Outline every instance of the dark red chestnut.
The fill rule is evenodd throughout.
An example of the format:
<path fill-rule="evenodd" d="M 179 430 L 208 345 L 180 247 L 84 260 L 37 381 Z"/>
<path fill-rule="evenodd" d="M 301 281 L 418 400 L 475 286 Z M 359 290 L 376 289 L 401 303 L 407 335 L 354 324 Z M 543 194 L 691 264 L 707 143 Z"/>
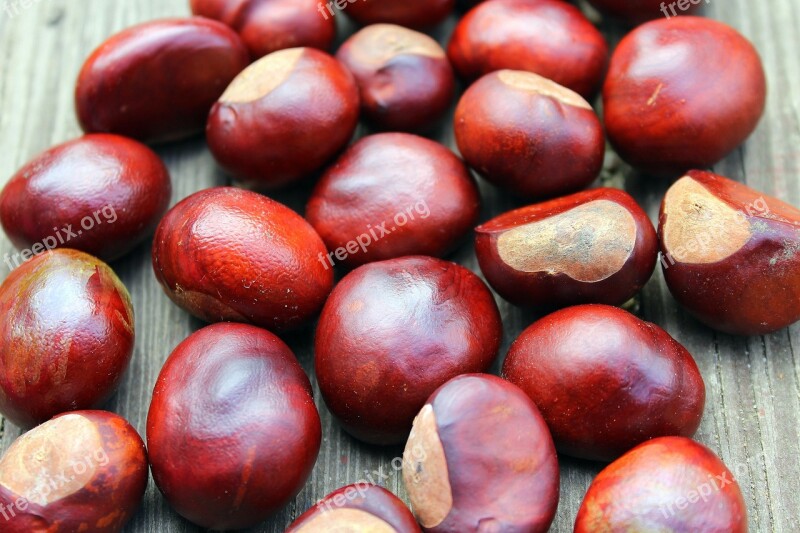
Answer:
<path fill-rule="evenodd" d="M 216 21 L 198 17 L 194 18 L 159 20 L 131 27 L 105 41 L 85 62 L 78 78 L 75 97 L 78 118 L 84 131 L 122 134 L 145 142 L 169 141 L 200 133 L 212 106 L 235 76 L 247 66 L 250 58 L 240 38 L 228 27 Z"/>
<path fill-rule="evenodd" d="M 578 513 L 574 533 L 595 533 L 599 531 L 664 531 L 708 533 L 744 533 L 748 531 L 746 506 L 739 486 L 730 471 L 714 453 L 703 445 L 684 437 L 661 437 L 640 445 L 604 469 L 591 484 Z"/>
<path fill-rule="evenodd" d="M 450 107 L 455 87 L 454 74 L 444 51 L 436 41 L 427 35 L 400 26 L 388 24 L 375 24 L 362 29 L 347 40 L 335 55 L 354 75 L 360 90 L 362 110 L 369 122 L 377 129 L 397 131 L 415 131 L 428 128 L 444 115 Z"/>
<path fill-rule="evenodd" d="M 318 324 L 315 341 L 316 374 L 323 397 L 329 409 L 349 433 L 361 440 L 376 444 L 395 444 L 403 442 L 408 436 L 414 417 L 434 390 L 458 374 L 487 371 L 496 356 L 502 336 L 502 326 L 498 310 L 490 291 L 475 274 L 456 264 L 428 257 L 410 256 L 363 265 L 344 277 L 336 287 L 324 307 Z"/>
<path fill-rule="evenodd" d="M 387 133 L 365 137 L 355 143 L 325 174 L 312 193 L 305 215 L 323 239 L 330 251 L 323 261 L 329 268 L 340 262 L 351 267 L 373 261 L 409 255 L 424 255 L 441 256 L 452 250 L 473 226 L 479 214 L 480 197 L 476 184 L 463 162 L 444 146 L 424 138 L 402 133 Z"/>
<path fill-rule="evenodd" d="M 760 335 L 775 332 L 800 320 L 800 210 L 730 179 L 704 171 L 690 171 L 669 189 L 662 203 L 659 228 L 662 256 L 661 263 L 669 290 L 678 301 L 700 320 L 711 327 L 728 333 L 744 335 Z"/>
<path fill-rule="evenodd" d="M 346 532 L 381 533 L 420 533 L 420 529 L 414 517 L 402 501 L 384 488 L 367 483 L 362 482 L 340 488 L 325 497 L 291 524 L 283 533 L 320 533 L 337 531 Z"/>
<path fill-rule="evenodd" d="M 134 428 L 122 417 L 106 411 L 77 411 L 58 416 L 19 437 L 0 460 L 0 522 L 3 533 L 29 533 L 33 532 L 64 533 L 82 532 L 93 533 L 115 533 L 121 531 L 137 509 L 142 499 L 148 480 L 148 467 L 144 443 Z"/>
<path fill-rule="evenodd" d="M 251 65 L 235 79 L 212 109 L 207 123 L 207 139 L 211 150 L 220 165 L 237 178 L 265 187 L 278 187 L 300 180 L 318 170 L 339 152 L 350 140 L 358 122 L 359 108 L 358 89 L 352 75 L 342 64 L 328 54 L 312 48 L 293 48 L 272 53 Z"/>
<path fill-rule="evenodd" d="M 665 17 L 669 18 L 676 16 L 689 14 L 697 10 L 701 4 L 710 2 L 710 0 L 588 0 L 590 4 L 602 11 L 616 17 L 633 22 L 640 22 Z"/>
<path fill-rule="evenodd" d="M 89 255 L 75 250 L 60 248 L 34 257 L 14 270 L 0 287 L 0 413 L 16 425 L 30 427 L 66 411 L 99 407 L 112 395 L 129 363 L 134 345 L 134 314 L 129 295 L 125 287 L 108 265 Z"/>
<path fill-rule="evenodd" d="M 8 236 L 17 247 L 29 249 L 35 254 L 61 246 L 78 249 L 107 260 L 112 260 L 128 252 L 153 232 L 159 220 L 168 208 L 171 194 L 170 176 L 165 166 L 155 153 L 146 146 L 128 138 L 107 134 L 90 134 L 52 148 L 36 156 L 11 178 L 0 195 L 0 219 Z M 15 254 L 17 267 L 21 254 Z"/>
<path fill-rule="evenodd" d="M 577 191 L 587 186 L 598 176 L 602 166 L 605 149 L 605 141 L 601 122 L 588 102 L 576 93 L 538 75 L 522 71 L 502 70 L 484 76 L 466 91 L 458 104 L 455 114 L 455 138 L 460 151 L 467 163 L 481 173 L 490 181 L 522 197 L 531 198 L 553 197 Z M 490 4 L 501 0 L 491 0 Z"/>
<path fill-rule="evenodd" d="M 249 50 L 252 57 L 256 59 L 282 49 L 298 47 L 310 47 L 326 50 L 330 48 L 336 35 L 336 23 L 319 0 L 189 0 L 193 14 L 219 20 L 236 30 Z"/>
<path fill-rule="evenodd" d="M 347 0 L 349 2 L 343 10 L 358 23 L 365 25 L 379 23 L 390 23 L 418 29 L 427 28 L 440 23 L 452 12 L 455 5 L 455 0 Z M 328 4 L 340 4 L 341 0 L 337 2 L 328 2 Z"/>
<path fill-rule="evenodd" d="M 457 73 L 469 82 L 491 72 L 504 69 L 534 72 L 589 98 L 600 86 L 608 62 L 608 46 L 603 36 L 575 6 L 559 0 L 493 0 L 480 4 L 465 15 L 456 27 L 448 46 L 448 56 Z"/>
<path fill-rule="evenodd" d="M 700 425 L 705 401 L 705 386 L 694 359 L 686 349 L 658 326 L 641 320 L 624 310 L 606 305 L 583 305 L 560 310 L 539 320 L 527 328 L 512 345 L 503 366 L 502 375 L 525 391 L 539 408 L 552 433 L 557 449 L 564 454 L 592 460 L 610 461 L 644 441 L 655 437 L 673 435 L 692 436 Z"/>
<path fill-rule="evenodd" d="M 517 305 L 547 309 L 585 303 L 623 304 L 640 290 L 651 276 L 657 262 L 658 244 L 656 232 L 646 214 L 626 192 L 616 189 L 600 188 L 521 208 L 503 214 L 476 228 L 475 248 L 480 267 L 490 285 L 504 298 Z"/>
<path fill-rule="evenodd" d="M 404 452 L 403 477 L 415 514 L 424 530 L 436 533 L 454 532 L 475 533 L 490 531 L 546 532 L 554 518 L 559 498 L 559 468 L 553 441 L 538 408 L 519 388 L 495 376 L 472 374 L 454 378 L 438 389 L 428 400 L 416 418 Z"/>
<path fill-rule="evenodd" d="M 200 319 L 208 322 L 227 321 L 244 322 L 275 330 L 294 329 L 309 320 L 320 310 L 333 285 L 333 271 L 324 265 L 326 250 L 321 239 L 310 225 L 291 209 L 260 194 L 230 187 L 219 187 L 198 192 L 180 202 L 168 212 L 157 228 L 152 249 L 154 271 L 166 294 L 178 305 Z"/>
<path fill-rule="evenodd" d="M 256 525 L 296 496 L 313 468 L 321 442 L 320 419 L 313 400 L 310 382 L 289 348 L 276 335 L 250 325 L 225 323 L 205 327 L 184 340 L 167 359 L 156 384 L 147 420 L 147 441 L 154 480 L 165 497 L 178 513 L 196 524 L 215 530 L 240 529 Z"/>
<path fill-rule="evenodd" d="M 639 27 L 625 37 L 614 52 L 603 91 L 605 125 L 610 141 L 623 159 L 637 168 L 656 173 L 678 174 L 692 168 L 710 167 L 741 144 L 753 131 L 764 111 L 766 95 L 766 79 L 759 55 L 750 42 L 731 27 L 711 19 L 695 17 L 676 17 L 650 22 Z"/>

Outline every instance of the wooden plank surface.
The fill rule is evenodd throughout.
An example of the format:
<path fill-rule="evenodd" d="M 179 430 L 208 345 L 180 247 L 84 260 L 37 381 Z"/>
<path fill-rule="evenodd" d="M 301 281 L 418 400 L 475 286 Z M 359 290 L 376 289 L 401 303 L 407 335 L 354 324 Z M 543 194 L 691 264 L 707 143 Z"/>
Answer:
<path fill-rule="evenodd" d="M 700 325 L 675 304 L 658 270 L 637 301 L 638 315 L 663 326 L 695 355 L 706 382 L 708 396 L 705 417 L 696 438 L 716 451 L 736 475 L 745 494 L 752 532 L 800 532 L 800 359 L 800 325 L 765 337 L 738 338 L 716 333 Z M 130 25 L 155 18 L 188 15 L 188 0 L 0 0 L 0 176 L 3 181 L 36 152 L 81 134 L 74 117 L 72 94 L 75 78 L 84 58 L 109 35 Z M 795 0 L 710 0 L 706 14 L 733 25 L 753 41 L 764 59 L 770 85 L 768 107 L 761 125 L 747 144 L 716 167 L 716 171 L 800 206 L 800 62 L 796 52 L 799 46 L 800 3 Z M 155 281 L 150 265 L 149 243 L 113 266 L 130 290 L 137 317 L 137 340 L 133 361 L 120 389 L 107 408 L 123 415 L 143 434 L 152 388 L 163 362 L 174 347 L 202 324 L 171 304 Z M 401 477 L 390 463 L 402 450 L 368 447 L 349 438 L 338 428 L 322 403 L 315 385 L 323 426 L 323 444 L 317 465 L 308 483 L 292 504 L 253 532 L 279 532 L 300 513 L 335 488 L 364 479 L 373 480 L 405 498 Z M 173 203 L 197 190 L 231 182 L 217 167 L 200 139 L 158 148 L 172 172 L 174 187 Z M 563 458 L 561 500 L 552 531 L 569 532 L 586 488 L 603 465 Z M 668 183 L 637 175 L 609 152 L 602 180 L 607 184 L 626 188 L 641 201 L 653 220 Z M 155 533 L 201 531 L 172 512 L 151 481 L 142 507 L 126 531 Z M 536 317 L 498 300 L 505 324 L 504 355 L 511 341 Z M 307 371 L 312 373 L 312 327 L 286 338 Z M 514 206 L 512 200 L 481 182 L 484 199 L 483 220 Z M 272 195 L 301 213 L 307 192 L 296 190 Z M 0 451 L 4 451 L 21 432 L 7 421 L 0 432 Z M 478 267 L 470 244 L 451 257 L 477 272 Z M 623 28 L 603 24 L 610 41 L 617 42 Z M 444 125 L 438 139 L 454 148 L 450 126 Z M 434 35 L 445 43 L 453 24 L 452 20 Z M 13 250 L 5 236 L 0 238 L 0 255 Z M 343 17 L 339 17 L 345 33 L 352 30 Z"/>

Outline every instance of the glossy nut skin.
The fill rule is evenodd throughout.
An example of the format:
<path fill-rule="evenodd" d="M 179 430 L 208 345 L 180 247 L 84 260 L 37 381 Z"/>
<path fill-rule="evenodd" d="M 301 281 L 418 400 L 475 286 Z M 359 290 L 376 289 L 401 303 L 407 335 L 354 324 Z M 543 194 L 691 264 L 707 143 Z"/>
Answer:
<path fill-rule="evenodd" d="M 662 437 L 643 443 L 601 471 L 590 486 L 577 515 L 574 533 L 593 533 L 599 531 L 681 531 L 703 533 L 744 533 L 748 531 L 746 506 L 740 489 L 731 472 L 713 452 L 701 444 L 685 437 Z"/>
<path fill-rule="evenodd" d="M 156 383 L 147 421 L 147 441 L 154 480 L 165 497 L 178 513 L 196 524 L 215 530 L 240 529 L 256 525 L 290 501 L 299 492 L 313 468 L 321 442 L 320 419 L 313 400 L 310 382 L 289 348 L 276 335 L 250 325 L 225 323 L 205 327 L 184 340 L 169 357 Z"/>
<path fill-rule="evenodd" d="M 84 64 L 77 81 L 75 98 L 78 120 L 86 133 L 115 133 L 150 143 L 176 140 L 202 132 L 209 110 L 233 78 L 248 65 L 249 55 L 239 37 L 228 27 L 216 21 L 197 17 L 195 18 L 158 20 L 131 27 L 111 37 L 95 50 Z"/>
<path fill-rule="evenodd" d="M 692 13 L 697 11 L 703 3 L 708 3 L 708 0 L 691 0 L 691 2 L 685 2 L 687 8 L 683 10 L 676 6 L 670 7 L 671 2 L 664 2 L 664 0 L 588 0 L 590 4 L 603 12 L 622 19 L 632 22 L 641 22 L 660 18 L 660 17 L 684 15 Z"/>
<path fill-rule="evenodd" d="M 315 340 L 315 358 L 316 374 L 323 397 L 331 412 L 351 435 L 368 443 L 386 445 L 405 442 L 414 418 L 430 394 L 442 384 L 459 374 L 486 371 L 496 357 L 502 337 L 502 326 L 498 310 L 490 291 L 475 274 L 456 264 L 428 257 L 410 256 L 363 265 L 345 276 L 336 287 L 324 307 L 318 325 Z"/>
<path fill-rule="evenodd" d="M 764 111 L 766 96 L 766 78 L 759 55 L 750 42 L 730 26 L 707 18 L 683 16 L 649 22 L 637 28 L 622 40 L 613 55 L 603 91 L 605 126 L 611 143 L 623 159 L 635 167 L 656 174 L 678 175 L 689 169 L 710 167 L 736 148 L 753 132 Z"/>
<path fill-rule="evenodd" d="M 705 402 L 705 385 L 696 364 L 690 353 L 662 329 L 619 308 L 605 305 L 580 305 L 561 310 L 544 317 L 527 328 L 512 345 L 503 366 L 501 375 L 524 390 L 539 408 L 552 433 L 556 446 L 560 453 L 591 460 L 610 461 L 647 439 L 670 435 L 692 436 L 700 425 Z"/>
<path fill-rule="evenodd" d="M 336 56 L 353 74 L 359 86 L 362 110 L 367 120 L 375 129 L 393 131 L 418 131 L 428 129 L 440 119 L 449 108 L 454 95 L 455 85 L 454 73 L 444 51 L 436 41 L 427 35 L 400 26 L 388 24 L 375 24 L 364 28 L 349 38 L 339 49 Z"/>
<path fill-rule="evenodd" d="M 322 241 L 310 225 L 291 209 L 260 194 L 230 187 L 219 187 L 198 192 L 183 200 L 169 211 L 157 228 L 152 251 L 154 271 L 166 294 L 178 305 L 198 318 L 207 322 L 230 321 L 249 323 L 272 330 L 294 329 L 309 321 L 321 308 L 333 285 L 333 271 L 324 265 L 326 250 Z"/>
<path fill-rule="evenodd" d="M 318 0 L 190 0 L 190 6 L 193 14 L 218 20 L 233 28 L 239 35 L 249 50 L 252 58 L 256 59 L 282 49 L 306 46 L 326 50 L 330 48 L 336 35 L 336 20 L 327 13 L 319 10 Z"/>
<path fill-rule="evenodd" d="M 646 214 L 629 194 L 618 189 L 600 188 L 521 208 L 502 214 L 476 228 L 475 248 L 480 267 L 490 285 L 504 298 L 516 305 L 542 309 L 549 309 L 584 303 L 599 303 L 621 305 L 635 295 L 651 277 L 657 261 L 658 241 L 655 229 Z"/>
<path fill-rule="evenodd" d="M 705 171 L 690 171 L 669 189 L 662 203 L 659 224 L 659 236 L 662 255 L 661 263 L 667 285 L 675 299 L 701 321 L 714 329 L 737 335 L 761 335 L 775 332 L 800 320 L 800 210 L 781 201 L 727 178 Z"/>
<path fill-rule="evenodd" d="M 436 533 L 475 533 L 490 531 L 546 532 L 554 518 L 559 498 L 559 468 L 553 441 L 538 408 L 519 388 L 495 376 L 484 374 L 468 374 L 453 378 L 434 392 L 416 417 L 403 456 L 403 478 L 416 516 L 425 531 Z"/>
<path fill-rule="evenodd" d="M 108 134 L 90 134 L 49 149 L 35 157 L 12 176 L 0 195 L 0 220 L 6 233 L 17 248 L 26 249 L 40 243 L 37 248 L 64 246 L 84 251 L 108 262 L 127 253 L 153 232 L 159 220 L 167 210 L 171 194 L 171 182 L 167 168 L 154 152 L 139 142 L 120 136 Z M 69 226 L 73 231 L 60 231 Z"/>
<path fill-rule="evenodd" d="M 384 488 L 364 482 L 360 482 L 340 488 L 326 496 L 291 524 L 283 533 L 321 533 L 329 531 L 384 533 L 420 533 L 421 531 L 413 515 L 400 499 Z"/>
<path fill-rule="evenodd" d="M 72 249 L 60 248 L 37 256 L 13 270 L 0 287 L 0 414 L 20 427 L 31 427 L 63 412 L 100 406 L 113 394 L 131 359 L 134 343 L 134 314 L 129 294 L 122 283 L 108 265 L 89 255 Z"/>
<path fill-rule="evenodd" d="M 78 531 L 89 533 L 115 533 L 121 531 L 136 511 L 142 499 L 148 480 L 148 465 L 144 443 L 136 431 L 124 418 L 109 412 L 88 410 L 62 414 L 24 434 L 15 441 L 0 460 L 0 509 L 4 509 L 2 527 L 3 533 L 70 533 Z"/>
<path fill-rule="evenodd" d="M 476 184 L 463 162 L 444 146 L 424 138 L 402 133 L 385 133 L 362 138 L 349 148 L 325 174 L 313 191 L 306 210 L 307 219 L 320 235 L 330 251 L 329 262 L 353 267 L 369 262 L 408 255 L 442 256 L 451 251 L 472 228 L 479 215 L 480 197 Z M 365 246 L 347 250 L 348 242 Z M 336 251 L 341 248 L 348 253 L 336 256 Z"/>
<path fill-rule="evenodd" d="M 455 0 L 359 0 L 348 4 L 344 12 L 360 24 L 365 25 L 380 23 L 389 23 L 417 29 L 429 28 L 443 21 L 454 10 Z"/>
<path fill-rule="evenodd" d="M 359 108 L 358 88 L 352 75 L 342 64 L 324 52 L 310 48 L 293 48 L 272 53 L 251 65 L 234 80 L 210 112 L 207 125 L 207 141 L 212 152 L 219 164 L 236 178 L 264 188 L 280 187 L 300 180 L 318 170 L 336 155 L 350 140 L 358 122 Z"/>
<path fill-rule="evenodd" d="M 454 125 L 456 142 L 466 162 L 491 182 L 524 198 L 545 198 L 564 195 L 585 188 L 598 176 L 602 166 L 605 149 L 605 140 L 600 120 L 587 102 L 577 94 L 535 74 L 521 71 L 503 70 L 486 75 L 467 89 L 456 107 Z"/>
<path fill-rule="evenodd" d="M 491 72 L 504 69 L 530 71 L 552 80 L 588 98 L 599 88 L 608 62 L 608 46 L 603 36 L 576 7 L 560 0 L 493 0 L 480 4 L 465 15 L 456 27 L 448 46 L 448 56 L 459 76 L 469 82 Z"/>

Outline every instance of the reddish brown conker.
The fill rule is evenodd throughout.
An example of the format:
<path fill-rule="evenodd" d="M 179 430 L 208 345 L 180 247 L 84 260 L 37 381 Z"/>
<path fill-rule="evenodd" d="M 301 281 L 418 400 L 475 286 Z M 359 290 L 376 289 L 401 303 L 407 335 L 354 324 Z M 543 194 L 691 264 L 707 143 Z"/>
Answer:
<path fill-rule="evenodd" d="M 419 29 L 431 27 L 443 21 L 452 12 L 455 5 L 455 0 L 351 0 L 343 11 L 360 24 L 365 25 L 379 23 L 389 23 Z"/>
<path fill-rule="evenodd" d="M 665 17 L 670 17 L 689 14 L 698 10 L 703 2 L 708 4 L 711 0 L 686 0 L 680 1 L 672 0 L 588 0 L 590 4 L 602 11 L 616 17 L 635 23 Z"/>

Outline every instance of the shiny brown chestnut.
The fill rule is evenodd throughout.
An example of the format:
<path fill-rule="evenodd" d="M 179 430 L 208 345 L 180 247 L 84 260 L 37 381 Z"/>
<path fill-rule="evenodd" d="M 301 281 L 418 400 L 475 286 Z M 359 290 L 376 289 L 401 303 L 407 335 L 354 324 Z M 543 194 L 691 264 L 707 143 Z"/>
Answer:
<path fill-rule="evenodd" d="M 344 12 L 360 24 L 365 25 L 379 23 L 390 23 L 417 29 L 429 28 L 443 21 L 452 12 L 455 5 L 455 0 L 349 0 Z"/>
<path fill-rule="evenodd" d="M 338 489 L 325 497 L 291 524 L 283 533 L 321 533 L 333 531 L 375 533 L 420 533 L 420 529 L 414 517 L 402 501 L 386 489 L 364 482 L 360 482 Z"/>
<path fill-rule="evenodd" d="M 336 56 L 353 74 L 359 86 L 363 113 L 372 126 L 380 130 L 403 131 L 418 131 L 428 128 L 437 122 L 449 108 L 454 95 L 455 83 L 453 71 L 444 51 L 436 41 L 427 35 L 397 25 L 385 24 L 375 24 L 362 29 L 347 40 L 339 49 Z"/>
<path fill-rule="evenodd" d="M 613 55 L 603 91 L 605 126 L 611 143 L 623 159 L 639 169 L 659 174 L 677 175 L 689 169 L 710 167 L 736 148 L 754 131 L 764 111 L 766 95 L 766 78 L 759 55 L 751 43 L 734 29 L 720 22 L 705 18 L 687 16 L 653 21 L 636 28 L 620 42 Z"/>
<path fill-rule="evenodd" d="M 330 268 L 338 263 L 351 267 L 374 261 L 409 255 L 441 256 L 452 250 L 473 226 L 479 214 L 480 198 L 476 184 L 463 162 L 444 146 L 424 138 L 402 133 L 384 133 L 363 138 L 350 147 L 326 173 L 314 189 L 306 210 L 306 218 L 320 235 L 330 251 L 324 261 Z"/>
<path fill-rule="evenodd" d="M 95 50 L 84 64 L 77 81 L 75 98 L 78 120 L 86 133 L 115 133 L 147 142 L 171 141 L 202 132 L 209 110 L 235 76 L 248 65 L 249 56 L 240 38 L 224 24 L 204 18 L 195 18 L 158 20 L 131 27 L 111 37 Z"/>
<path fill-rule="evenodd" d="M 63 412 L 97 407 L 103 404 L 115 391 L 131 359 L 134 343 L 134 314 L 128 291 L 109 266 L 88 254 L 67 248 L 59 248 L 34 257 L 14 270 L 0 287 L 0 414 L 18 426 L 31 427 Z"/>
<path fill-rule="evenodd" d="M 681 531 L 703 533 L 744 533 L 748 531 L 746 506 L 739 486 L 732 473 L 714 453 L 703 445 L 685 437 L 662 437 L 647 442 L 632 450 L 601 471 L 590 486 L 577 515 L 574 533 L 594 533 L 600 531 Z"/>
<path fill-rule="evenodd" d="M 156 382 L 147 422 L 147 441 L 154 480 L 165 497 L 178 513 L 196 524 L 216 530 L 239 529 L 256 525 L 291 500 L 299 492 L 313 468 L 321 443 L 321 427 L 309 380 L 290 349 L 274 334 L 249 325 L 227 323 L 208 326 L 189 336 L 169 356 Z"/>
<path fill-rule="evenodd" d="M 490 285 L 504 298 L 517 305 L 545 309 L 585 303 L 622 304 L 635 295 L 651 277 L 657 261 L 658 241 L 655 229 L 646 214 L 629 194 L 617 189 L 599 188 L 514 210 L 501 215 L 476 228 L 475 248 L 480 267 Z"/>
<path fill-rule="evenodd" d="M 80 250 L 108 261 L 126 254 L 153 232 L 159 220 L 167 210 L 171 194 L 171 184 L 168 170 L 156 154 L 145 145 L 125 137 L 108 134 L 90 134 L 54 147 L 36 156 L 13 176 L 0 194 L 0 220 L 5 231 L 16 247 L 38 253 L 61 246 Z"/>
<path fill-rule="evenodd" d="M 77 411 L 60 415 L 24 434 L 15 441 L 0 460 L 0 528 L 5 533 L 70 533 L 74 532 L 113 533 L 120 532 L 133 515 L 141 502 L 148 480 L 148 467 L 144 443 L 134 428 L 121 416 L 105 411 Z"/>
<path fill-rule="evenodd" d="M 502 337 L 502 326 L 498 310 L 490 291 L 475 274 L 456 264 L 428 257 L 411 256 L 363 265 L 345 276 L 335 288 L 322 311 L 315 338 L 315 367 L 320 389 L 328 408 L 350 434 L 369 443 L 386 445 L 405 442 L 414 418 L 432 392 L 445 382 L 459 374 L 486 371 L 496 357 Z"/>
<path fill-rule="evenodd" d="M 273 330 L 294 329 L 309 321 L 321 308 L 333 285 L 333 271 L 324 265 L 325 245 L 311 226 L 290 208 L 259 194 L 231 187 L 219 187 L 198 192 L 181 201 L 169 211 L 157 228 L 152 249 L 153 266 L 157 279 L 170 299 L 195 316 L 208 322 L 231 321 L 250 323 Z"/>
<path fill-rule="evenodd" d="M 711 0 L 684 0 L 680 1 L 674 0 L 588 0 L 590 4 L 605 13 L 635 23 L 665 17 L 671 17 L 690 14 L 698 10 L 702 4 L 707 4 Z"/>
<path fill-rule="evenodd" d="M 404 452 L 403 477 L 415 513 L 424 530 L 435 533 L 455 532 L 468 533 L 495 531 L 546 532 L 554 518 L 559 498 L 559 468 L 553 441 L 537 407 L 519 388 L 495 376 L 471 374 L 454 378 L 434 392 L 416 418 Z"/>
<path fill-rule="evenodd" d="M 603 36 L 580 11 L 577 7 L 560 0 L 493 0 L 480 4 L 465 15 L 456 27 L 448 46 L 448 56 L 458 75 L 469 82 L 494 71 L 507 69 L 534 72 L 574 91 L 588 98 L 599 88 L 608 62 L 608 46 Z"/>
<path fill-rule="evenodd" d="M 219 164 L 238 179 L 266 188 L 273 188 L 290 184 L 310 175 L 321 168 L 349 142 L 357 125 L 359 112 L 358 88 L 352 75 L 340 62 L 323 52 L 310 48 L 292 48 L 269 54 L 245 69 L 230 85 L 212 109 L 208 118 L 207 137 L 209 147 Z"/>
<path fill-rule="evenodd" d="M 667 285 L 674 297 L 699 320 L 711 327 L 729 333 L 743 335 L 760 335 L 777 331 L 800 320 L 800 210 L 779 200 L 724 177 L 706 171 L 690 171 L 669 189 L 662 203 L 659 226 L 659 234 L 662 254 L 661 263 Z"/>
<path fill-rule="evenodd" d="M 605 140 L 601 123 L 590 104 L 576 93 L 536 74 L 520 71 L 502 70 L 485 76 L 468 88 L 456 107 L 454 125 L 456 142 L 465 161 L 490 181 L 524 198 L 547 198 L 574 192 L 586 187 L 598 176 L 602 166 L 605 149 Z"/>
<path fill-rule="evenodd" d="M 539 408 L 552 433 L 557 448 L 560 453 L 591 460 L 610 461 L 644 441 L 656 437 L 673 435 L 692 436 L 699 426 L 705 404 L 705 386 L 695 361 L 687 350 L 662 329 L 619 308 L 605 305 L 581 305 L 557 311 L 537 321 L 526 329 L 512 345 L 503 366 L 501 375 L 524 390 Z"/>

